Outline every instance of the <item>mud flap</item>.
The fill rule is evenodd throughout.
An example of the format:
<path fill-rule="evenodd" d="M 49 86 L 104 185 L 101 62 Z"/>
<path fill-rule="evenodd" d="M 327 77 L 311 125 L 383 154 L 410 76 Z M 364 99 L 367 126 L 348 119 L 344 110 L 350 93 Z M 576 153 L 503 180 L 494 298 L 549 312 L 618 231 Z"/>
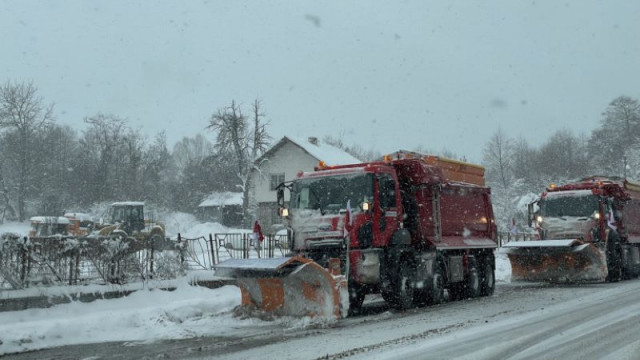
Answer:
<path fill-rule="evenodd" d="M 231 259 L 221 263 L 216 268 L 216 276 L 233 278 L 242 291 L 242 305 L 256 308 L 280 316 L 302 316 L 336 318 L 344 317 L 348 314 L 349 301 L 346 277 L 339 274 L 339 263 L 336 271 L 331 272 L 313 261 L 299 256 L 285 258 L 263 259 Z"/>
<path fill-rule="evenodd" d="M 562 283 L 601 281 L 605 281 L 607 274 L 607 265 L 605 252 L 592 243 L 585 243 L 577 239 L 568 239 L 564 240 L 550 240 L 511 242 L 504 246 L 512 268 L 512 281 L 528 281 Z"/>

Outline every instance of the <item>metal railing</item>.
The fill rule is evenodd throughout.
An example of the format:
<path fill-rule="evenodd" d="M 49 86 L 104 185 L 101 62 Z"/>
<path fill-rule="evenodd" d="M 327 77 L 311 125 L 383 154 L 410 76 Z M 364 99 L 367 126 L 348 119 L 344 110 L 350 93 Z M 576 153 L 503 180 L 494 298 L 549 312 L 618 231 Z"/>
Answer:
<path fill-rule="evenodd" d="M 252 242 L 252 238 L 250 233 L 218 233 L 214 234 L 209 234 L 208 238 L 202 237 L 189 239 L 183 238 L 179 233 L 177 241 L 180 245 L 184 258 L 183 260 L 189 269 L 210 269 L 214 266 L 227 259 L 234 258 L 244 259 L 255 258 L 267 258 L 282 257 L 286 256 L 289 251 L 289 242 L 286 235 L 266 235 L 263 241 L 256 244 Z"/>
<path fill-rule="evenodd" d="M 504 231 L 502 232 L 498 232 L 498 243 L 500 247 L 510 242 L 515 241 L 527 241 L 538 240 L 535 233 L 529 232 L 514 232 Z"/>
<path fill-rule="evenodd" d="M 132 238 L 100 237 L 86 237 L 80 238 L 67 236 L 39 237 L 34 238 L 5 235 L 0 240 L 0 288 L 20 289 L 36 285 L 70 285 L 92 283 L 126 283 L 134 280 L 161 279 L 173 278 L 184 270 L 179 258 L 180 249 L 168 241 L 162 244 L 145 243 Z"/>
<path fill-rule="evenodd" d="M 101 237 L 76 237 L 62 236 L 33 238 L 5 235 L 0 240 L 0 289 L 19 289 L 37 285 L 70 285 L 92 283 L 124 283 L 134 281 L 153 279 L 168 279 L 183 275 L 187 270 L 211 269 L 220 262 L 230 258 L 264 258 L 283 257 L 288 253 L 289 245 L 286 235 L 268 235 L 258 244 L 251 243 L 251 233 L 220 233 L 191 239 L 178 235 L 177 239 L 167 239 L 161 244 L 142 241 L 133 238 Z"/>

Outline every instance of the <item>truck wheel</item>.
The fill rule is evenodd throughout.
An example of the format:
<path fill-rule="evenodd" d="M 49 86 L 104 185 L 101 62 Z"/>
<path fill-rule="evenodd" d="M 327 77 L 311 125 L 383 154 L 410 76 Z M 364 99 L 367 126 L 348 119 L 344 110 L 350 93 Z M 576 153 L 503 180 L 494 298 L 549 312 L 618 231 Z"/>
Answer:
<path fill-rule="evenodd" d="M 111 233 L 111 237 L 114 239 L 122 241 L 126 240 L 128 236 L 126 232 L 122 230 L 115 230 Z"/>
<path fill-rule="evenodd" d="M 481 287 L 480 276 L 478 271 L 475 266 L 470 269 L 468 278 L 466 280 L 466 289 L 465 293 L 466 297 L 471 298 L 475 298 L 480 296 Z"/>
<path fill-rule="evenodd" d="M 491 265 L 488 261 L 484 262 L 482 274 L 481 286 L 481 290 L 480 295 L 483 296 L 492 296 L 494 292 L 495 288 L 495 271 Z"/>
<path fill-rule="evenodd" d="M 608 272 L 607 279 L 608 282 L 616 282 L 622 280 L 624 275 L 624 271 L 622 261 L 622 255 L 620 250 L 616 248 L 614 251 L 608 252 L 607 261 Z"/>
<path fill-rule="evenodd" d="M 356 284 L 350 285 L 349 288 L 349 313 L 356 312 L 362 307 L 366 292 L 363 287 Z"/>
<path fill-rule="evenodd" d="M 607 271 L 608 269 L 607 282 L 616 282 L 622 280 L 624 275 L 624 270 L 622 254 L 619 243 L 620 243 L 620 238 L 616 231 L 611 230 L 608 235 L 606 247 Z"/>
<path fill-rule="evenodd" d="M 441 267 L 439 265 L 434 272 L 432 284 L 429 294 L 428 299 L 428 303 L 431 305 L 439 304 L 443 302 L 444 298 L 444 278 Z"/>
<path fill-rule="evenodd" d="M 155 250 L 164 250 L 163 248 L 164 243 L 164 239 L 162 235 L 158 233 L 155 233 L 150 236 L 148 243 L 148 246 L 154 249 Z"/>
<path fill-rule="evenodd" d="M 448 297 L 449 301 L 457 301 L 461 300 L 465 298 L 465 284 L 463 283 L 454 283 L 456 284 L 451 284 L 448 288 Z"/>
<path fill-rule="evenodd" d="M 419 286 L 417 281 L 414 291 L 414 305 L 421 307 L 425 306 L 429 304 L 429 300 L 431 288 L 431 285 L 421 281 Z"/>
<path fill-rule="evenodd" d="M 400 264 L 394 288 L 395 291 L 393 300 L 391 305 L 397 309 L 404 310 L 413 307 L 414 303 L 415 279 L 413 267 L 409 261 L 404 261 Z"/>

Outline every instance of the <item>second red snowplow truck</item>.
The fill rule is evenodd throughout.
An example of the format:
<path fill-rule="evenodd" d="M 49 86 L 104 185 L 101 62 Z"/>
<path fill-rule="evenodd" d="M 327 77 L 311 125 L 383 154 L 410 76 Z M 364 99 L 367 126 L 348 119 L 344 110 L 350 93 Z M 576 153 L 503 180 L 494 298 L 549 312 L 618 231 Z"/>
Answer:
<path fill-rule="evenodd" d="M 640 186 L 622 178 L 594 176 L 560 186 L 549 186 L 538 200 L 529 206 L 530 224 L 538 230 L 540 240 L 512 242 L 505 245 L 512 269 L 512 280 L 559 282 L 604 281 L 615 281 L 640 275 Z"/>

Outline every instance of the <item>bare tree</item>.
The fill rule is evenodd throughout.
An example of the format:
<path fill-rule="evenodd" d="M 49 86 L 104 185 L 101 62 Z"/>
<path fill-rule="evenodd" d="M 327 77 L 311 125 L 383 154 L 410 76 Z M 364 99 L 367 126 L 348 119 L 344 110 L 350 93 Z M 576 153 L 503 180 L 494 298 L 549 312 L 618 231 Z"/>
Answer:
<path fill-rule="evenodd" d="M 173 146 L 172 156 L 179 173 L 184 173 L 184 170 L 191 164 L 199 164 L 206 158 L 214 154 L 214 146 L 201 134 L 197 134 L 194 138 L 185 137 Z"/>
<path fill-rule="evenodd" d="M 626 176 L 630 164 L 635 165 L 640 164 L 640 103 L 635 99 L 625 96 L 620 96 L 612 101 L 604 112 L 600 128 L 593 130 L 589 147 L 589 152 L 599 169 L 620 176 Z"/>
<path fill-rule="evenodd" d="M 105 201 L 113 198 L 120 183 L 119 179 L 126 175 L 120 167 L 121 162 L 127 160 L 118 158 L 119 152 L 125 145 L 124 138 L 126 134 L 126 120 L 111 114 L 99 114 L 84 119 L 89 126 L 80 140 L 80 150 L 75 169 L 78 174 L 77 178 L 80 183 L 77 187 L 85 196 L 86 201 Z"/>
<path fill-rule="evenodd" d="M 585 155 L 586 150 L 579 138 L 574 135 L 567 129 L 556 131 L 541 148 L 539 154 L 541 161 L 538 170 L 541 174 L 557 179 L 556 181 L 573 179 L 586 176 L 584 172 L 584 164 L 588 162 L 588 158 Z"/>
<path fill-rule="evenodd" d="M 505 188 L 507 188 L 511 179 L 511 171 L 513 148 L 512 142 L 500 128 L 492 135 L 492 136 L 486 146 L 485 146 L 483 158 L 484 164 L 487 169 L 487 178 L 489 181 L 493 180 L 498 182 Z"/>
<path fill-rule="evenodd" d="M 207 128 L 217 133 L 216 151 L 220 154 L 230 154 L 236 164 L 236 174 L 239 180 L 239 187 L 243 193 L 243 223 L 248 226 L 251 220 L 249 195 L 250 187 L 250 173 L 256 169 L 254 161 L 263 153 L 267 146 L 270 138 L 267 133 L 266 128 L 268 124 L 264 119 L 265 115 L 262 111 L 260 101 L 256 100 L 252 105 L 252 130 L 248 119 L 243 113 L 239 105 L 233 100 L 230 105 L 219 110 L 211 116 L 210 123 Z"/>
<path fill-rule="evenodd" d="M 1 157 L 0 159 L 0 193 L 1 197 L 0 198 L 1 203 L 0 224 L 4 222 L 6 216 L 8 215 L 12 217 L 16 215 L 11 203 L 9 196 L 9 192 L 4 179 L 3 172 L 3 162 Z"/>
<path fill-rule="evenodd" d="M 16 156 L 12 158 L 12 165 L 18 169 L 17 181 L 17 207 L 19 220 L 24 222 L 26 215 L 25 204 L 34 179 L 35 157 L 32 144 L 35 140 L 36 133 L 46 128 L 53 120 L 53 105 L 45 106 L 41 97 L 37 96 L 37 88 L 30 82 L 17 83 L 13 82 L 6 82 L 0 89 L 0 128 L 11 129 L 15 130 L 19 145 L 16 150 Z"/>
<path fill-rule="evenodd" d="M 327 144 L 338 148 L 346 152 L 362 162 L 371 161 L 382 158 L 383 155 L 379 152 L 375 150 L 365 150 L 360 146 L 356 144 L 351 146 L 346 145 L 343 140 L 343 134 L 339 134 L 337 137 L 329 136 L 325 136 L 322 141 Z"/>
<path fill-rule="evenodd" d="M 259 155 L 265 152 L 272 140 L 272 137 L 267 133 L 266 128 L 269 125 L 269 121 L 262 120 L 267 116 L 262 110 L 262 105 L 260 100 L 256 99 L 252 104 L 253 130 L 253 134 L 251 154 L 251 159 L 253 160 L 257 159 Z"/>

